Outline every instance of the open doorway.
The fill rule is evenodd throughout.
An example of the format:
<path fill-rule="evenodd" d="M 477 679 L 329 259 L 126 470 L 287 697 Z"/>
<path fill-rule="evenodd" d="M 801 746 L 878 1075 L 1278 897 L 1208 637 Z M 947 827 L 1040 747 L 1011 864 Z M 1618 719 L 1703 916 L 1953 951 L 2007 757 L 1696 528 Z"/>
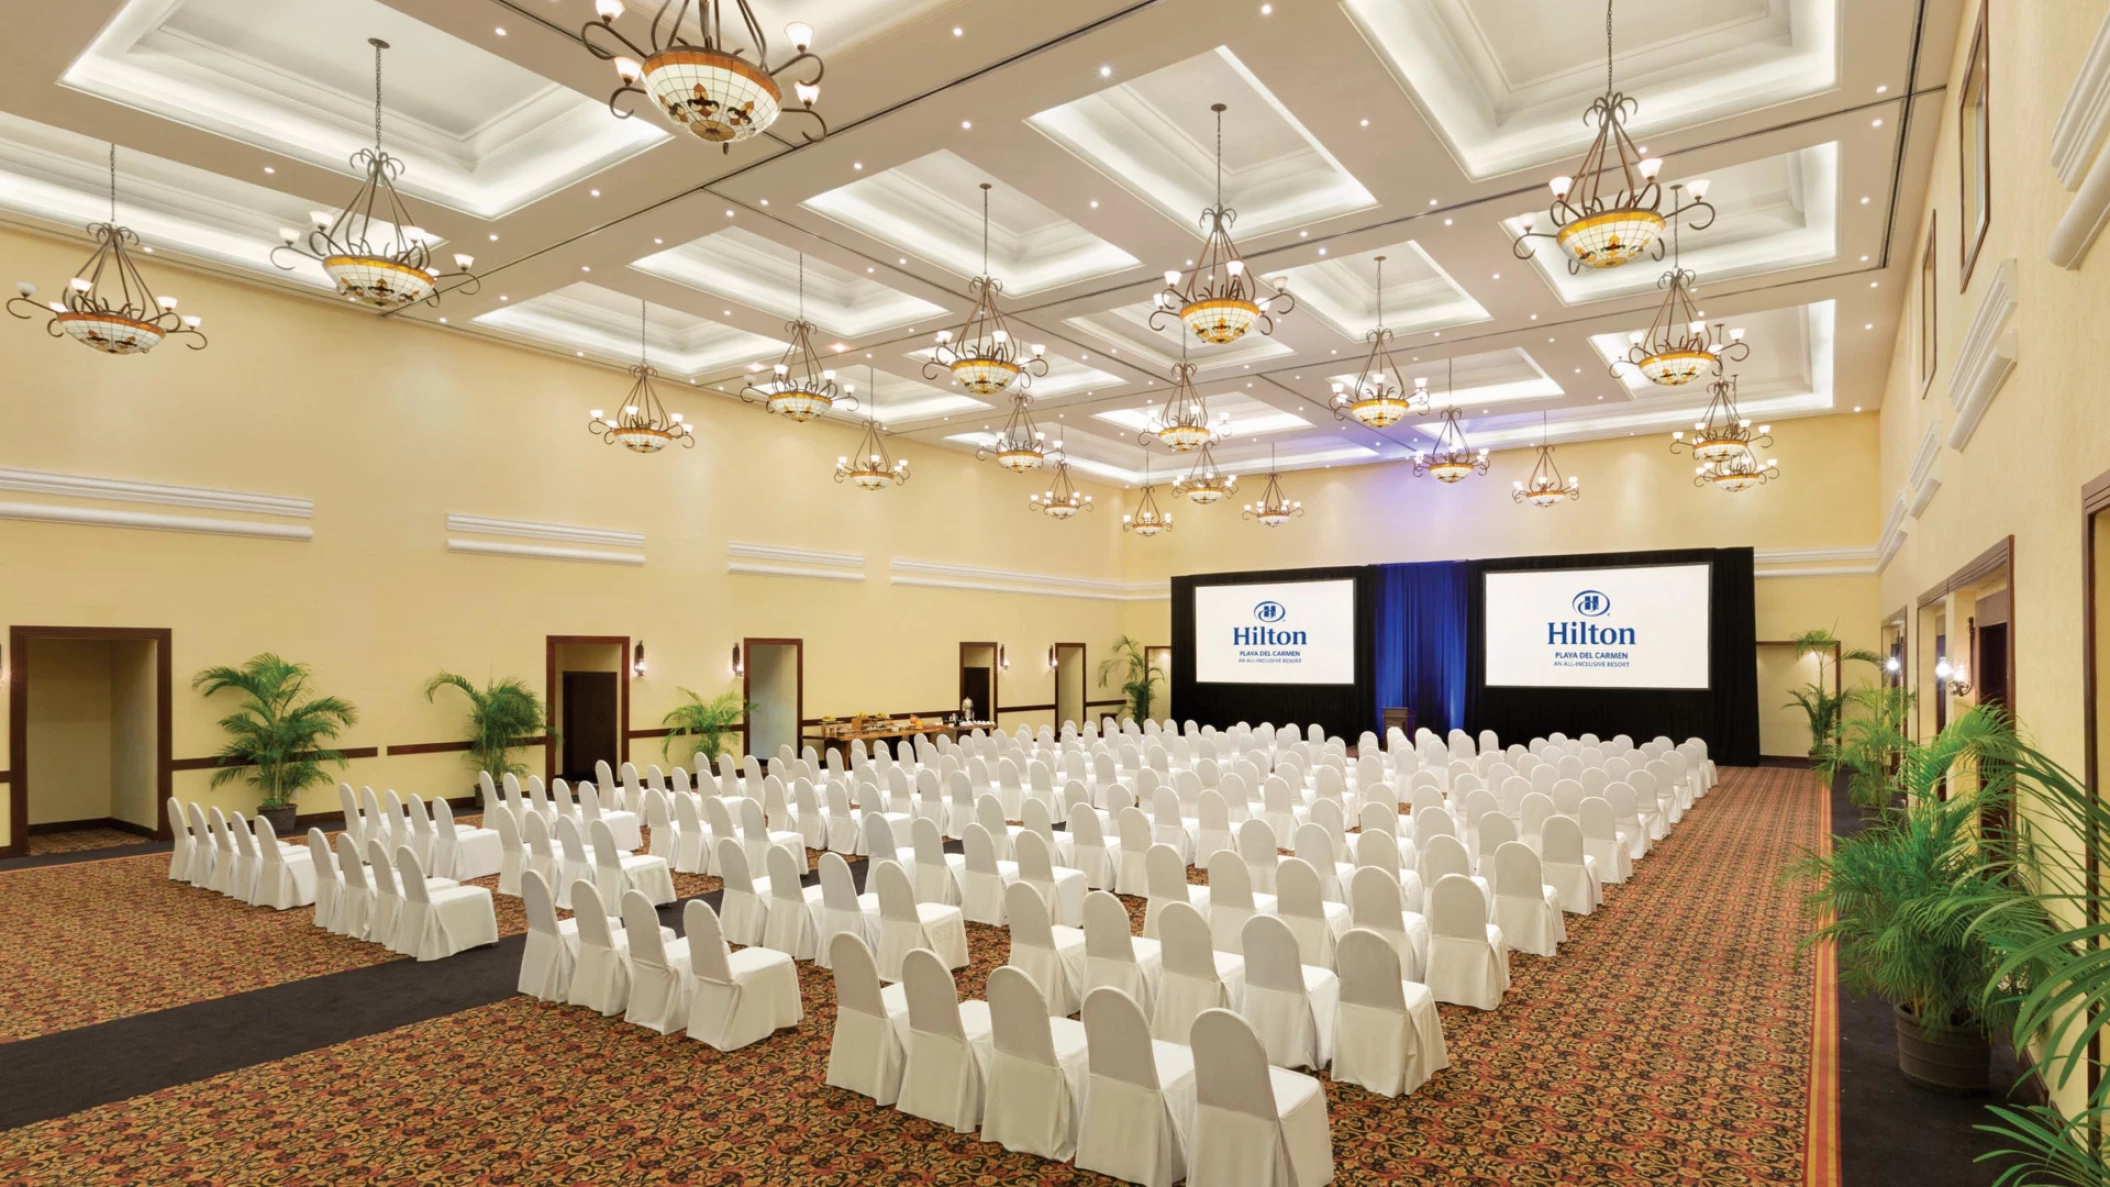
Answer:
<path fill-rule="evenodd" d="M 1826 651 L 1799 653 L 1795 642 L 1782 640 L 1760 640 L 1757 644 L 1757 678 L 1760 713 L 1760 751 L 1762 759 L 1807 762 L 1815 745 L 1808 717 L 1792 697 L 1825 676 L 1826 692 L 1837 695 L 1843 679 L 1839 671 L 1840 650 L 1837 644 Z"/>
<path fill-rule="evenodd" d="M 545 744 L 545 777 L 577 781 L 596 777 L 596 762 L 606 762 L 615 770 L 627 757 L 630 639 L 625 636 L 547 636 L 546 641 L 546 691 L 549 719 L 557 725 L 557 739 Z"/>
<path fill-rule="evenodd" d="M 30 832 L 101 827 L 167 840 L 164 806 L 170 793 L 170 631 L 156 628 L 15 627 L 10 630 L 10 731 L 13 760 L 3 856 L 24 854 Z"/>
<path fill-rule="evenodd" d="M 1172 699 L 1172 649 L 1170 645 L 1145 646 L 1145 659 L 1148 666 L 1162 676 L 1153 699 L 1151 715 L 1161 720 L 1174 720 L 1174 713 Z"/>
<path fill-rule="evenodd" d="M 1081 730 L 1087 716 L 1086 697 L 1088 662 L 1086 645 L 1081 643 L 1055 643 L 1053 648 L 1055 687 L 1055 719 L 1058 730 L 1063 723 L 1076 723 Z"/>
<path fill-rule="evenodd" d="M 779 746 L 788 745 L 796 752 L 799 748 L 799 731 L 803 713 L 803 640 L 790 638 L 749 638 L 743 640 L 743 699 L 750 705 L 743 728 L 746 752 L 763 759 L 777 756 Z"/>
<path fill-rule="evenodd" d="M 960 710 L 969 720 L 994 722 L 998 682 L 998 645 L 993 642 L 961 642 L 960 649 L 959 689 Z"/>

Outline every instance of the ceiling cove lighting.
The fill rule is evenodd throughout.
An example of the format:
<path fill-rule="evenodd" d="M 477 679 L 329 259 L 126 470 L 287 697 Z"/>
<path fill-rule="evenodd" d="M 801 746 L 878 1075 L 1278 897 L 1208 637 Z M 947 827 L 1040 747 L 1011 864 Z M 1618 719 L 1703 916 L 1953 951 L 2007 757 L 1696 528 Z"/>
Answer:
<path fill-rule="evenodd" d="M 1672 267 L 1659 282 L 1666 294 L 1647 332 L 1631 334 L 1627 356 L 1612 363 L 1609 369 L 1618 378 L 1621 366 L 1631 366 L 1656 385 L 1676 387 L 1691 382 L 1710 370 L 1719 373 L 1725 362 L 1741 362 L 1751 353 L 1742 328 L 1724 328 L 1718 324 L 1711 330 L 1698 308 L 1693 294 L 1697 275 L 1679 264 L 1678 235 L 1674 225 L 1672 239 Z"/>
<path fill-rule="evenodd" d="M 1713 486 L 1733 493 L 1779 478 L 1777 460 L 1769 458 L 1761 461 L 1755 449 L 1771 447 L 1770 425 L 1757 425 L 1755 431 L 1750 420 L 1740 415 L 1735 404 L 1737 378 L 1732 375 L 1719 378 L 1710 386 L 1711 401 L 1689 440 L 1683 430 L 1674 432 L 1670 450 L 1675 454 L 1688 450 L 1701 464 L 1695 467 L 1694 486 Z"/>
<path fill-rule="evenodd" d="M 353 153 L 349 163 L 363 178 L 350 200 L 335 216 L 326 211 L 311 211 L 312 228 L 305 234 L 291 228 L 280 231 L 282 243 L 271 250 L 272 263 L 289 272 L 296 264 L 279 262 L 280 251 L 317 260 L 347 299 L 388 313 L 420 301 L 436 305 L 442 292 L 461 289 L 474 294 L 481 282 L 471 271 L 473 256 L 462 252 L 452 255 L 458 272 L 445 278 L 449 287 L 441 289 L 442 276 L 432 261 L 428 235 L 419 228 L 393 182 L 404 171 L 403 161 L 387 154 L 382 147 L 382 56 L 390 43 L 370 37 L 375 62 L 374 147 Z"/>
<path fill-rule="evenodd" d="M 37 289 L 33 282 L 17 282 L 18 296 L 7 301 L 8 312 L 25 320 L 48 313 L 47 331 L 52 337 L 66 336 L 109 355 L 143 355 L 170 335 L 188 336 L 190 349 L 203 349 L 207 344 L 198 315 L 177 315 L 175 296 L 154 296 L 127 247 L 140 245 L 136 233 L 116 222 L 116 144 L 111 143 L 109 157 L 111 218 L 105 222 L 89 224 L 85 229 L 96 242 L 96 250 L 68 282 L 61 301 L 39 302 L 32 299 Z"/>
<path fill-rule="evenodd" d="M 1416 477 L 1431 476 L 1446 484 L 1454 484 L 1469 476 L 1486 474 L 1490 464 L 1487 448 L 1473 450 L 1468 443 L 1459 420 L 1459 411 L 1454 402 L 1442 410 L 1437 444 L 1433 450 L 1416 450 L 1413 461 L 1413 472 Z M 1452 400 L 1453 385 L 1451 360 L 1446 360 L 1446 400 Z"/>
<path fill-rule="evenodd" d="M 905 459 L 895 460 L 887 448 L 879 421 L 876 402 L 877 395 L 876 372 L 868 366 L 868 378 L 873 393 L 865 430 L 853 454 L 840 457 L 833 476 L 836 482 L 849 482 L 863 490 L 876 491 L 891 483 L 898 486 L 910 479 L 910 465 Z M 846 383 L 844 387 L 845 394 L 854 393 L 854 386 Z"/>
<path fill-rule="evenodd" d="M 1205 400 L 1194 386 L 1193 378 L 1198 366 L 1187 360 L 1183 341 L 1181 361 L 1172 367 L 1173 386 L 1163 409 L 1150 417 L 1145 431 L 1139 435 L 1145 445 L 1154 439 L 1176 452 L 1191 452 L 1219 441 L 1229 435 L 1229 413 L 1224 414 L 1216 424 L 1211 424 Z"/>
<path fill-rule="evenodd" d="M 1382 265 L 1385 257 L 1379 255 L 1376 259 L 1377 277 L 1377 326 L 1365 336 L 1371 348 L 1351 391 L 1339 383 L 1333 384 L 1333 410 L 1338 419 L 1352 419 L 1370 428 L 1381 429 L 1395 424 L 1409 415 L 1427 413 L 1428 403 L 1425 380 L 1417 379 L 1413 394 L 1406 393 L 1399 371 L 1388 349 L 1394 333 L 1384 326 Z"/>
<path fill-rule="evenodd" d="M 1542 411 L 1542 438 L 1534 466 L 1527 480 L 1515 482 L 1512 497 L 1515 502 L 1541 508 L 1552 507 L 1564 501 L 1578 500 L 1581 496 L 1579 476 L 1563 476 L 1554 459 L 1554 448 L 1550 444 L 1546 413 Z"/>
<path fill-rule="evenodd" d="M 835 370 L 824 367 L 811 340 L 817 328 L 804 314 L 803 253 L 798 256 L 798 316 L 785 327 L 790 340 L 783 357 L 773 366 L 770 380 L 764 385 L 747 384 L 739 394 L 744 402 L 762 403 L 769 412 L 803 424 L 832 409 L 855 411 L 859 406 L 856 396 L 837 384 Z"/>
<path fill-rule="evenodd" d="M 1013 407 L 1003 429 L 993 441 L 976 449 L 976 459 L 994 458 L 1000 466 L 1017 473 L 1039 468 L 1046 462 L 1053 461 L 1059 464 L 1064 461 L 1061 442 L 1048 443 L 1044 432 L 1038 429 L 1028 409 L 1031 397 L 1023 391 L 1013 396 Z"/>
<path fill-rule="evenodd" d="M 1175 497 L 1186 497 L 1198 505 L 1209 505 L 1219 502 L 1237 490 L 1237 475 L 1219 472 L 1213 458 L 1212 445 L 1203 444 L 1189 473 L 1176 480 L 1171 488 Z"/>
<path fill-rule="evenodd" d="M 628 118 L 634 113 L 618 105 L 626 94 L 650 98 L 672 122 L 729 152 L 731 145 L 764 133 L 785 113 L 809 116 L 820 127 L 819 135 L 800 130 L 806 144 L 828 135 L 826 121 L 814 110 L 825 68 L 822 59 L 810 52 L 814 32 L 809 24 L 793 21 L 783 30 L 795 56 L 771 68 L 768 44 L 747 0 L 662 0 L 652 18 L 649 39 L 641 45 L 615 26 L 625 9 L 621 0 L 595 0 L 597 19 L 583 25 L 579 39 L 596 58 L 613 63 L 621 85 L 610 95 L 609 108 L 617 117 Z M 778 75 L 810 63 L 811 78 L 793 83 L 799 107 L 785 108 Z M 736 47 L 726 36 L 724 16 L 734 8 L 749 45 Z M 700 43 L 687 39 L 692 28 L 701 35 Z"/>
<path fill-rule="evenodd" d="M 1250 519 L 1270 528 L 1282 526 L 1293 517 L 1302 516 L 1305 512 L 1301 501 L 1291 501 L 1287 499 L 1279 483 L 1279 474 L 1275 460 L 1275 448 L 1270 446 L 1270 472 L 1260 502 L 1246 504 L 1241 513 L 1243 518 Z"/>
<path fill-rule="evenodd" d="M 1172 530 L 1173 518 L 1171 511 L 1161 511 L 1156 503 L 1153 486 L 1149 481 L 1150 454 L 1145 447 L 1145 481 L 1139 501 L 1134 511 L 1123 515 L 1121 527 L 1123 531 L 1147 538 Z"/>
<path fill-rule="evenodd" d="M 983 193 L 983 273 L 970 281 L 969 289 L 975 303 L 958 331 L 939 331 L 931 360 L 923 368 L 924 377 L 932 380 L 949 371 L 953 378 L 971 393 L 982 396 L 998 395 L 1015 384 L 1021 393 L 1031 387 L 1031 379 L 1049 374 L 1044 344 L 1035 343 L 1023 355 L 996 304 L 1003 284 L 991 275 L 988 262 L 991 182 L 979 185 Z"/>
<path fill-rule="evenodd" d="M 1535 215 L 1528 211 L 1522 218 L 1524 230 L 1513 246 L 1517 258 L 1528 259 L 1532 254 L 1531 238 L 1553 239 L 1567 252 L 1569 272 L 1624 265 L 1655 244 L 1659 261 L 1663 253 L 1658 238 L 1667 223 L 1691 217 L 1695 230 L 1703 230 L 1714 221 L 1714 208 L 1704 201 L 1705 183 L 1694 184 L 1691 203 L 1680 206 L 1675 189 L 1670 211 L 1661 209 L 1662 192 L 1656 180 L 1662 166 L 1661 158 L 1649 157 L 1636 147 L 1623 126 L 1638 107 L 1638 101 L 1616 90 L 1613 79 L 1612 0 L 1606 2 L 1607 89 L 1584 113 L 1584 122 L 1597 124 L 1597 133 L 1573 175 L 1551 179 L 1553 233 L 1533 231 Z"/>
<path fill-rule="evenodd" d="M 656 370 L 649 365 L 646 333 L 647 305 L 640 300 L 640 361 L 628 370 L 635 378 L 619 416 L 608 418 L 601 409 L 591 410 L 589 429 L 609 444 L 619 443 L 634 452 L 648 454 L 659 452 L 677 439 L 686 448 L 694 448 L 695 440 L 692 429 L 678 412 L 669 415 L 651 383 Z"/>
<path fill-rule="evenodd" d="M 1056 461 L 1054 480 L 1046 491 L 1038 495 L 1029 496 L 1029 505 L 1050 518 L 1060 521 L 1072 518 L 1081 511 L 1087 512 L 1095 510 L 1092 496 L 1080 494 L 1075 487 L 1067 460 Z"/>
<path fill-rule="evenodd" d="M 1294 309 L 1294 298 L 1286 291 L 1287 278 L 1279 276 L 1268 281 L 1272 291 L 1263 296 L 1228 233 L 1237 213 L 1224 204 L 1222 189 L 1222 119 L 1227 105 L 1218 102 L 1210 107 L 1216 118 L 1216 201 L 1202 212 L 1199 223 L 1206 233 L 1206 242 L 1184 283 L 1178 269 L 1165 271 L 1166 288 L 1153 295 L 1155 307 L 1148 320 L 1152 330 L 1163 329 L 1158 318 L 1174 314 L 1190 334 L 1203 344 L 1222 345 L 1235 341 L 1256 323 L 1262 334 L 1272 335 L 1274 316 L 1286 315 Z"/>

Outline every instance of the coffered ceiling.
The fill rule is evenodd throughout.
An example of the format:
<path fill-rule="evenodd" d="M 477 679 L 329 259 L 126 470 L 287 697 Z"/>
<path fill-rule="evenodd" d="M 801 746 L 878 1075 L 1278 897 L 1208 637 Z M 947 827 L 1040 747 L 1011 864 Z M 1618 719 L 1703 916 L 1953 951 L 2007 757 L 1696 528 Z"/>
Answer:
<path fill-rule="evenodd" d="M 1704 387 L 1659 388 L 1610 365 L 1655 312 L 1665 261 L 1571 274 L 1551 244 L 1520 260 L 1510 244 L 1527 210 L 1546 226 L 1547 177 L 1572 171 L 1590 136 L 1580 113 L 1604 89 L 1604 8 L 1572 0 L 757 0 L 764 30 L 805 20 L 827 65 L 820 105 L 832 134 L 808 144 L 799 118 L 723 153 L 645 111 L 620 119 L 606 103 L 617 79 L 577 41 L 592 0 L 79 0 L 44 8 L 0 47 L 0 219 L 68 235 L 107 214 L 107 143 L 120 146 L 119 213 L 154 256 L 281 287 L 290 299 L 334 300 L 318 267 L 273 265 L 279 235 L 350 197 L 352 152 L 372 142 L 373 36 L 389 40 L 383 130 L 419 227 L 475 260 L 483 285 L 389 316 L 622 367 L 646 350 L 675 402 L 731 399 L 780 355 L 801 300 L 827 354 L 906 448 L 975 449 L 1010 410 L 925 373 L 935 333 L 959 322 L 984 259 L 982 183 L 989 182 L 987 256 L 1015 335 L 1046 346 L 1051 373 L 1033 383 L 1035 417 L 1091 477 L 1133 483 L 1145 467 L 1138 435 L 1164 401 L 1183 338 L 1148 324 L 1164 273 L 1194 259 L 1218 178 L 1214 103 L 1224 103 L 1222 191 L 1254 274 L 1286 277 L 1297 306 L 1268 334 L 1186 351 L 1231 436 L 1216 452 L 1225 469 L 1346 465 L 1405 457 L 1432 442 L 1433 417 L 1375 431 L 1334 417 L 1330 387 L 1354 379 L 1382 310 L 1399 370 L 1460 411 L 1471 443 L 1505 449 L 1557 441 L 1664 432 L 1691 423 L 1707 402 Z M 1616 81 L 1640 105 L 1629 127 L 1678 184 L 1706 178 L 1717 219 L 1677 237 L 1707 317 L 1743 328 L 1752 352 L 1737 368 L 1745 412 L 1777 423 L 1876 402 L 1887 367 L 1912 250 L 1896 215 L 1919 205 L 1959 0 L 1619 0 Z M 1186 467 L 1159 450 L 1154 474 Z"/>

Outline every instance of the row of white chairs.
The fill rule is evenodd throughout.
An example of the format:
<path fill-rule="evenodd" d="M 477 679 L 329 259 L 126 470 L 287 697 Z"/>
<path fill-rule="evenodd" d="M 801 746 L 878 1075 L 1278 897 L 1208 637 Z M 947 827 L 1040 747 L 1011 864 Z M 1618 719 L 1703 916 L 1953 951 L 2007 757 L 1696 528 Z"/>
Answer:
<path fill-rule="evenodd" d="M 314 925 L 330 932 L 382 945 L 391 951 L 423 962 L 443 959 L 470 948 L 496 944 L 499 938 L 492 894 L 487 888 L 463 885 L 451 878 L 426 876 L 421 860 L 408 844 L 398 845 L 392 854 L 378 836 L 368 840 L 363 851 L 348 832 L 337 833 L 334 851 L 319 828 L 311 828 L 307 834 L 309 865 L 316 875 Z"/>
<path fill-rule="evenodd" d="M 379 794 L 369 785 L 355 792 L 349 783 L 339 783 L 339 798 L 344 818 L 344 830 L 363 854 L 368 841 L 378 841 L 388 850 L 407 845 L 434 875 L 465 881 L 498 873 L 500 860 L 497 832 L 491 828 L 455 823 L 449 802 L 438 796 L 429 804 L 416 794 L 403 799 L 391 788 Z"/>
<path fill-rule="evenodd" d="M 194 801 L 186 805 L 172 795 L 165 806 L 173 840 L 168 878 L 218 892 L 250 905 L 283 910 L 305 905 L 314 899 L 315 876 L 307 848 L 278 841 L 269 820 L 260 816 L 252 823 L 239 812 L 225 813 L 218 807 L 206 808 Z"/>

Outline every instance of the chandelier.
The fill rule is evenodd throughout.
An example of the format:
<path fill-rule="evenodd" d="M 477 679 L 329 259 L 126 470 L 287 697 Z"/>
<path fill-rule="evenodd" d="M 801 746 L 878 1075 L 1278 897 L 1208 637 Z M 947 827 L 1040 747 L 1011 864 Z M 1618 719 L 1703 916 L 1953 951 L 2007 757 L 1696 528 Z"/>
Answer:
<path fill-rule="evenodd" d="M 1579 476 L 1563 477 L 1555 461 L 1547 429 L 1547 415 L 1542 411 L 1542 439 L 1534 466 L 1527 480 L 1515 482 L 1512 497 L 1515 502 L 1543 508 L 1553 506 L 1564 500 L 1575 500 L 1581 497 Z"/>
<path fill-rule="evenodd" d="M 1247 274 L 1247 266 L 1228 234 L 1237 214 L 1224 204 L 1222 189 L 1222 120 L 1226 105 L 1219 102 L 1210 106 L 1216 117 L 1216 201 L 1202 212 L 1200 222 L 1207 240 L 1184 287 L 1179 270 L 1165 271 L 1166 288 L 1154 294 L 1154 309 L 1148 321 L 1152 329 L 1161 329 L 1160 316 L 1175 315 L 1188 332 L 1205 344 L 1223 345 L 1239 339 L 1256 321 L 1262 334 L 1272 334 L 1274 315 L 1286 315 L 1294 309 L 1294 298 L 1286 291 L 1287 278 L 1279 276 L 1268 281 L 1272 291 L 1264 295 Z"/>
<path fill-rule="evenodd" d="M 1181 361 L 1173 366 L 1173 386 L 1163 410 L 1150 418 L 1146 432 L 1139 436 L 1146 446 L 1154 438 L 1176 452 L 1190 452 L 1221 440 L 1229 434 L 1229 413 L 1224 414 L 1218 424 L 1211 424 L 1205 401 L 1192 382 L 1198 366 L 1188 361 L 1183 343 Z"/>
<path fill-rule="evenodd" d="M 840 456 L 833 476 L 837 482 L 847 481 L 864 490 L 873 491 L 881 489 L 890 482 L 896 485 L 904 484 L 910 478 L 909 463 L 904 459 L 895 461 L 887 448 L 877 415 L 876 399 L 877 393 L 876 372 L 868 366 L 873 401 L 865 430 L 853 455 Z M 845 393 L 854 393 L 854 385 L 844 384 Z"/>
<path fill-rule="evenodd" d="M 1655 244 L 1657 260 L 1663 257 L 1658 235 L 1668 223 L 1704 213 L 1704 221 L 1694 222 L 1694 230 L 1704 230 L 1714 220 L 1714 208 L 1704 201 L 1705 182 L 1692 185 L 1692 202 L 1682 205 L 1674 189 L 1671 210 L 1662 210 L 1662 192 L 1656 180 L 1663 164 L 1660 158 L 1642 156 L 1625 129 L 1626 122 L 1638 108 L 1638 101 L 1616 90 L 1613 79 L 1612 0 L 1606 0 L 1607 92 L 1592 102 L 1583 115 L 1584 124 L 1596 124 L 1597 132 L 1574 175 L 1551 179 L 1553 233 L 1534 232 L 1535 214 L 1522 215 L 1523 231 L 1513 246 L 1518 259 L 1531 258 L 1530 238 L 1554 239 L 1568 254 L 1568 269 L 1574 274 L 1584 267 L 1607 268 L 1626 264 Z"/>
<path fill-rule="evenodd" d="M 609 108 L 617 117 L 628 118 L 633 113 L 616 105 L 627 94 L 648 97 L 670 120 L 729 153 L 731 145 L 767 131 L 786 109 L 777 75 L 811 61 L 813 77 L 793 84 L 800 107 L 788 111 L 814 118 L 821 135 L 800 132 L 809 144 L 828 135 L 825 119 L 811 109 L 817 100 L 825 63 L 809 50 L 814 30 L 803 22 L 790 22 L 784 31 L 795 55 L 772 69 L 765 38 L 747 0 L 732 0 L 753 50 L 753 61 L 748 61 L 746 48 L 731 48 L 724 31 L 725 0 L 662 0 L 653 17 L 648 44 L 633 42 L 614 26 L 625 10 L 621 0 L 596 0 L 597 19 L 581 27 L 580 40 L 596 58 L 613 63 L 621 85 L 610 95 Z M 687 25 L 691 13 L 700 42 L 689 40 Z M 596 35 L 615 39 L 620 49 L 596 41 Z"/>
<path fill-rule="evenodd" d="M 1093 511 L 1094 507 L 1092 496 L 1080 494 L 1075 487 L 1067 460 L 1057 460 L 1054 480 L 1043 494 L 1029 496 L 1029 504 L 1050 518 L 1058 520 L 1067 520 L 1082 511 Z"/>
<path fill-rule="evenodd" d="M 1237 475 L 1218 472 L 1214 461 L 1211 445 L 1204 444 L 1189 473 L 1174 482 L 1171 489 L 1175 497 L 1185 496 L 1198 505 L 1209 505 L 1220 501 L 1237 490 Z"/>
<path fill-rule="evenodd" d="M 1241 517 L 1255 520 L 1271 528 L 1285 525 L 1291 517 L 1304 515 L 1304 507 L 1301 501 L 1292 502 L 1286 498 L 1279 484 L 1279 475 L 1276 467 L 1274 447 L 1270 447 L 1270 469 L 1261 500 L 1257 503 L 1245 504 Z"/>
<path fill-rule="evenodd" d="M 669 414 L 658 397 L 651 381 L 657 371 L 648 362 L 646 331 L 646 303 L 640 300 L 640 362 L 628 370 L 635 378 L 619 416 L 609 419 L 600 408 L 591 410 L 589 430 L 611 444 L 619 443 L 634 452 L 649 454 L 658 452 L 677 440 L 685 447 L 693 448 L 695 440 L 692 430 L 680 413 Z"/>
<path fill-rule="evenodd" d="M 824 367 L 811 339 L 818 328 L 805 317 L 803 295 L 803 253 L 798 256 L 798 317 L 785 325 L 790 341 L 782 358 L 773 366 L 771 380 L 763 387 L 749 382 L 739 394 L 745 403 L 762 403 L 768 412 L 802 423 L 833 409 L 853 411 L 860 407 L 854 395 L 837 385 L 835 371 Z"/>
<path fill-rule="evenodd" d="M 1063 461 L 1061 441 L 1050 446 L 1045 439 L 1045 433 L 1037 428 L 1029 412 L 1030 395 L 1021 392 L 1013 396 L 1013 409 L 1003 429 L 993 441 L 976 449 L 976 459 L 994 458 L 999 465 L 1016 473 L 1022 473 L 1039 467 L 1051 460 L 1059 463 Z"/>
<path fill-rule="evenodd" d="M 1134 511 L 1122 516 L 1122 530 L 1143 537 L 1152 537 L 1171 529 L 1173 517 L 1171 511 L 1159 511 L 1154 495 L 1154 486 L 1149 483 L 1150 455 L 1145 447 L 1145 482 L 1140 499 Z"/>
<path fill-rule="evenodd" d="M 66 336 L 110 355 L 144 354 L 168 335 L 186 335 L 196 340 L 187 344 L 194 350 L 207 346 L 199 315 L 176 315 L 177 297 L 153 295 L 133 259 L 130 247 L 140 244 L 136 233 L 116 223 L 116 144 L 111 143 L 109 157 L 111 218 L 85 227 L 97 244 L 95 252 L 68 282 L 62 301 L 38 302 L 31 299 L 37 290 L 33 282 L 18 282 L 18 296 L 7 301 L 8 312 L 24 320 L 48 312 L 47 330 L 53 337 Z"/>
<path fill-rule="evenodd" d="M 1695 467 L 1695 486 L 1716 486 L 1734 493 L 1779 477 L 1776 459 L 1760 460 L 1755 449 L 1771 447 L 1770 425 L 1752 426 L 1750 419 L 1741 416 L 1735 404 L 1736 376 L 1719 377 L 1710 387 L 1711 400 L 1701 420 L 1695 423 L 1690 441 L 1683 430 L 1674 432 L 1670 448 L 1673 454 L 1688 450 L 1701 463 Z"/>
<path fill-rule="evenodd" d="M 1725 338 L 1722 325 L 1710 329 L 1698 310 L 1693 293 L 1697 275 L 1679 264 L 1677 231 L 1674 226 L 1672 240 L 1673 268 L 1658 282 L 1667 292 L 1647 332 L 1631 334 L 1628 354 L 1609 368 L 1616 378 L 1622 365 L 1632 366 L 1653 383 L 1664 386 L 1679 386 L 1690 382 L 1709 369 L 1719 371 L 1723 362 L 1742 362 L 1750 353 L 1741 328 L 1727 328 Z"/>
<path fill-rule="evenodd" d="M 1417 379 L 1415 390 L 1411 395 L 1406 393 L 1398 369 L 1389 352 L 1392 332 L 1384 326 L 1382 265 L 1385 257 L 1379 255 L 1376 259 L 1377 277 L 1377 326 L 1365 336 L 1371 348 L 1351 391 L 1339 383 L 1333 384 L 1334 412 L 1338 419 L 1353 419 L 1370 428 L 1381 429 L 1395 424 L 1410 414 L 1421 414 L 1427 412 L 1428 402 L 1425 380 Z"/>
<path fill-rule="evenodd" d="M 281 229 L 282 243 L 271 250 L 272 263 L 290 272 L 297 264 L 278 260 L 281 251 L 316 260 L 349 300 L 390 313 L 422 300 L 436 305 L 442 292 L 465 287 L 472 294 L 481 283 L 471 271 L 473 255 L 454 253 L 455 273 L 447 290 L 440 287 L 443 277 L 433 263 L 427 234 L 416 224 L 393 182 L 404 170 L 403 162 L 382 149 L 382 55 L 390 43 L 378 38 L 367 39 L 374 48 L 375 72 L 374 147 L 353 153 L 349 164 L 362 175 L 361 183 L 341 212 L 312 211 L 312 227 L 305 235 L 294 229 Z"/>
<path fill-rule="evenodd" d="M 1484 475 L 1489 467 L 1488 449 L 1482 448 L 1476 452 L 1469 446 L 1459 420 L 1459 411 L 1454 401 L 1452 361 L 1446 360 L 1446 399 L 1453 401 L 1441 413 L 1441 426 L 1436 447 L 1430 451 L 1416 450 L 1413 472 L 1416 477 L 1432 475 L 1445 484 L 1453 484 L 1473 475 Z"/>
<path fill-rule="evenodd" d="M 931 380 L 949 371 L 955 381 L 976 395 L 995 396 L 1015 384 L 1022 393 L 1030 387 L 1032 377 L 1045 377 L 1049 369 L 1043 344 L 1033 344 L 1028 354 L 1023 356 L 995 302 L 1003 287 L 988 269 L 991 182 L 979 185 L 983 193 L 983 272 L 968 284 L 975 304 L 958 331 L 939 331 L 931 360 L 924 364 L 924 377 Z"/>

